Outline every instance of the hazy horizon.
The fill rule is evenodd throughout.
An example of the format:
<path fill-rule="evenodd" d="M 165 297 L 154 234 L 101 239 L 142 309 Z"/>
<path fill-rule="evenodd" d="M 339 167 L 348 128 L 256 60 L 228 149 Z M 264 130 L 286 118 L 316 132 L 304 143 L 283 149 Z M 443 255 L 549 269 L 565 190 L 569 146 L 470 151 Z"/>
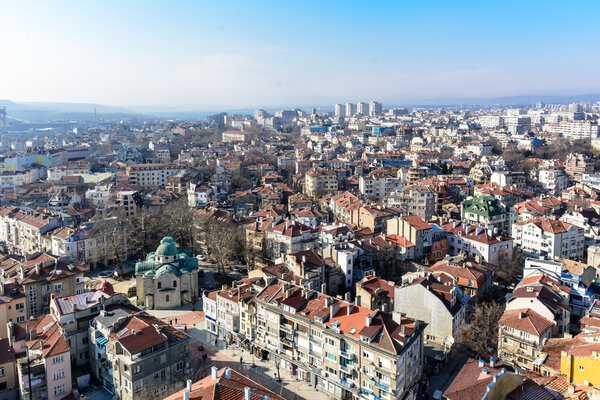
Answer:
<path fill-rule="evenodd" d="M 114 1 L 95 3 L 64 1 L 48 3 L 36 1 L 4 4 L 0 20 L 6 62 L 0 64 L 3 83 L 0 89 L 0 98 L 20 102 L 49 102 L 92 103 L 134 109 L 171 109 L 175 111 L 237 109 L 286 105 L 317 105 L 376 100 L 386 104 L 424 104 L 431 100 L 450 98 L 479 99 L 522 96 L 559 96 L 600 92 L 600 80 L 596 77 L 600 53 L 589 44 L 595 33 L 594 17 L 600 10 L 600 3 L 578 3 L 578 7 L 567 7 L 557 2 L 506 2 L 491 4 L 468 1 L 457 3 L 432 2 L 413 4 L 382 2 L 367 6 L 357 2 L 302 2 L 294 3 L 233 1 L 225 3 Z"/>

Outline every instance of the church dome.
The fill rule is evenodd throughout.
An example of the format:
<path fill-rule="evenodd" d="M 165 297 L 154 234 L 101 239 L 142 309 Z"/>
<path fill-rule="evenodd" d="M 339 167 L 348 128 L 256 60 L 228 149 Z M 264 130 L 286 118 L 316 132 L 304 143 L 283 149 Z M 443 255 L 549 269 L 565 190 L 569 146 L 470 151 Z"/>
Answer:
<path fill-rule="evenodd" d="M 166 237 L 161 240 L 161 244 L 158 247 L 155 253 L 158 256 L 173 256 L 179 253 L 179 251 L 175 245 L 175 239 L 171 237 Z"/>

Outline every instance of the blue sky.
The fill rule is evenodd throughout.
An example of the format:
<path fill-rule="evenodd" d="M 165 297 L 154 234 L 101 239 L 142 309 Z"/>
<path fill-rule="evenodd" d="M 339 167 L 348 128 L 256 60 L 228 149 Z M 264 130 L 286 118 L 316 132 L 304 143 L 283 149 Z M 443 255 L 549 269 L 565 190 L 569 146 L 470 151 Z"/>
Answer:
<path fill-rule="evenodd" d="M 0 14 L 0 34 L 3 39 L 0 97 L 17 101 L 91 102 L 132 107 L 169 107 L 175 109 L 325 104 L 340 102 L 378 100 L 388 104 L 425 101 L 429 99 L 600 93 L 600 30 L 596 19 L 600 12 L 600 2 L 504 1 L 493 2 L 377 1 L 242 1 L 52 1 L 15 1 L 4 5 Z"/>

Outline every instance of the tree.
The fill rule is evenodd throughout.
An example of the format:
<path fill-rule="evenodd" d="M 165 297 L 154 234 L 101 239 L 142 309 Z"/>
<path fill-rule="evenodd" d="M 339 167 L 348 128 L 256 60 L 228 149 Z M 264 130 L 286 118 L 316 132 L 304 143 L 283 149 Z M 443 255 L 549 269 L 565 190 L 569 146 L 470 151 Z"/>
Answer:
<path fill-rule="evenodd" d="M 524 260 L 521 252 L 514 249 L 512 253 L 504 253 L 500 255 L 497 267 L 495 272 L 497 277 L 502 281 L 504 287 L 507 288 L 513 284 L 517 283 L 521 277 L 523 272 Z"/>
<path fill-rule="evenodd" d="M 204 216 L 198 222 L 198 238 L 205 248 L 210 257 L 214 259 L 217 265 L 217 272 L 223 275 L 225 266 L 235 254 L 242 254 L 243 248 L 243 237 L 241 228 L 227 218 L 215 218 Z"/>
<path fill-rule="evenodd" d="M 460 349 L 472 355 L 482 358 L 488 358 L 496 353 L 498 337 L 498 322 L 504 311 L 504 306 L 498 302 L 479 303 L 473 313 L 470 322 L 464 323 L 459 329 L 456 336 L 455 346 Z"/>

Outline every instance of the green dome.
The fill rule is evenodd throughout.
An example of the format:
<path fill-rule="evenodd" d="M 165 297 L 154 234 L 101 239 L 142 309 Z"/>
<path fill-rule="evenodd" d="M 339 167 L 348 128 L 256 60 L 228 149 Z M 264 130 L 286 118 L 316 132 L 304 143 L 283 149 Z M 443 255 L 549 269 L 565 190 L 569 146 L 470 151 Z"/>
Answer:
<path fill-rule="evenodd" d="M 158 247 L 155 253 L 158 256 L 173 256 L 179 253 L 179 251 L 175 245 L 175 239 L 171 237 L 166 237 L 161 240 L 161 244 Z"/>

